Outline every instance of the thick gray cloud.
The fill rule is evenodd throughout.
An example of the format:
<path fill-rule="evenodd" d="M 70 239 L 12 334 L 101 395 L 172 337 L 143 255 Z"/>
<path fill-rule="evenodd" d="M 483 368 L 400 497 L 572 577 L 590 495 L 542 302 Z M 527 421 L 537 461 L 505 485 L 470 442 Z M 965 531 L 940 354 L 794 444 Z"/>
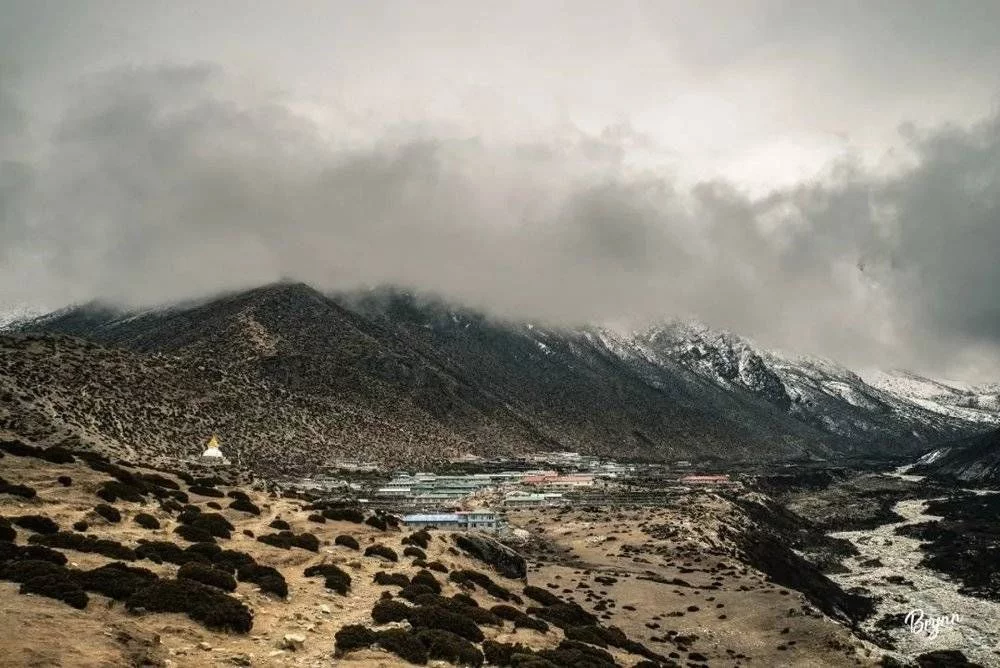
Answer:
<path fill-rule="evenodd" d="M 515 141 L 548 140 L 554 128 L 577 125 L 592 133 L 622 120 L 671 149 L 670 166 L 682 169 L 681 178 L 702 178 L 724 174 L 761 189 L 777 180 L 787 184 L 809 177 L 826 161 L 849 151 L 879 157 L 902 121 L 931 124 L 952 120 L 965 123 L 986 114 L 997 97 L 995 72 L 1000 69 L 999 4 L 972 0 L 904 0 L 827 2 L 795 0 L 714 0 L 698 3 L 664 0 L 541 2 L 516 0 L 495 8 L 460 0 L 311 3 L 295 9 L 280 3 L 235 3 L 230 0 L 179 0 L 159 3 L 95 0 L 85 3 L 0 1 L 0 63 L 10 63 L 32 96 L 31 115 L 47 120 L 64 107 L 60 98 L 81 74 L 121 67 L 154 67 L 164 63 L 215 62 L 251 87 L 282 87 L 301 109 L 311 109 L 341 137 L 363 135 L 401 123 L 447 127 L 467 136 L 501 136 Z"/>
<path fill-rule="evenodd" d="M 594 321 L 630 325 L 687 314 L 790 350 L 825 354 L 855 365 L 902 366 L 963 377 L 1000 377 L 1000 315 L 993 291 L 1000 274 L 992 255 L 1000 245 L 1000 123 L 989 109 L 991 66 L 1000 62 L 985 3 L 912 11 L 912 3 L 841 6 L 743 2 L 715 5 L 717 15 L 654 2 L 552 28 L 563 15 L 553 7 L 516 6 L 505 17 L 480 16 L 467 5 L 436 4 L 422 14 L 400 4 L 395 22 L 364 10 L 341 11 L 325 35 L 302 17 L 252 12 L 224 21 L 225 2 L 138 8 L 131 3 L 95 3 L 74 32 L 66 29 L 53 5 L 12 5 L 26 16 L 0 47 L 16 66 L 0 73 L 0 302 L 39 302 L 51 307 L 101 296 L 135 304 L 157 303 L 291 277 L 333 290 L 391 282 L 433 292 L 503 316 L 571 324 Z M 161 65 L 165 62 L 221 61 L 223 65 Z M 87 64 L 78 70 L 66 66 L 66 56 Z"/>
<path fill-rule="evenodd" d="M 547 146 L 492 146 L 476 140 L 392 141 L 356 151 L 332 150 L 315 125 L 279 105 L 219 97 L 221 72 L 201 66 L 134 71 L 96 78 L 69 110 L 34 181 L 5 179 L 19 206 L 4 213 L 5 248 L 21 255 L 3 281 L 10 295 L 60 303 L 99 295 L 136 304 L 156 303 L 293 276 L 330 289 L 394 282 L 442 294 L 503 315 L 570 323 L 601 321 L 638 323 L 673 314 L 688 313 L 786 347 L 821 352 L 864 363 L 903 362 L 943 370 L 969 348 L 993 345 L 1000 337 L 994 288 L 1000 277 L 993 253 L 1000 245 L 997 121 L 910 135 L 915 166 L 891 177 L 877 177 L 846 164 L 821 183 L 800 186 L 755 199 L 720 181 L 682 190 L 664 177 L 625 168 L 621 162 L 627 131 Z"/>

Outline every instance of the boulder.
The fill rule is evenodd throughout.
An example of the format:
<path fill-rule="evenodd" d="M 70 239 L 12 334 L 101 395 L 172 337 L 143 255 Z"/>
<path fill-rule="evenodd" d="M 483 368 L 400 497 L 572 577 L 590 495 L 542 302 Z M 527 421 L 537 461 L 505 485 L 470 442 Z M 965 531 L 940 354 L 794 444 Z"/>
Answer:
<path fill-rule="evenodd" d="M 473 557 L 489 565 L 502 575 L 512 579 L 522 579 L 526 577 L 527 569 L 524 557 L 514 550 L 495 539 L 484 535 L 471 533 L 463 534 L 453 533 L 452 538 L 458 547 Z"/>

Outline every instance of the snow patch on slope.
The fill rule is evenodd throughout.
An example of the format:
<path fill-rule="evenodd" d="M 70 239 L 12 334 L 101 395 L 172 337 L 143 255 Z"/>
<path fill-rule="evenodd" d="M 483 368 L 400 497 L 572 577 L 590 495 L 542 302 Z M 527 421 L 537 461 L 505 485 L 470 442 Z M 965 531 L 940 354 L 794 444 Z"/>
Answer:
<path fill-rule="evenodd" d="M 900 370 L 888 371 L 870 369 L 859 372 L 859 376 L 869 384 L 873 386 L 898 395 L 914 398 L 932 399 L 945 394 L 957 394 L 962 393 L 963 389 L 905 371 Z"/>
<path fill-rule="evenodd" d="M 993 385 L 978 387 L 966 385 L 962 387 L 942 381 L 927 378 L 905 371 L 889 371 L 867 370 L 861 373 L 869 384 L 897 397 L 910 402 L 926 410 L 950 417 L 972 422 L 991 424 L 1000 423 L 1000 387 Z"/>
<path fill-rule="evenodd" d="M 945 448 L 941 448 L 928 453 L 918 459 L 917 464 L 930 464 L 936 461 L 948 453 L 952 449 L 946 447 Z"/>
<path fill-rule="evenodd" d="M 23 321 L 32 320 L 41 316 L 48 312 L 48 310 L 32 306 L 20 304 L 10 304 L 6 305 L 0 305 L 0 330 Z"/>

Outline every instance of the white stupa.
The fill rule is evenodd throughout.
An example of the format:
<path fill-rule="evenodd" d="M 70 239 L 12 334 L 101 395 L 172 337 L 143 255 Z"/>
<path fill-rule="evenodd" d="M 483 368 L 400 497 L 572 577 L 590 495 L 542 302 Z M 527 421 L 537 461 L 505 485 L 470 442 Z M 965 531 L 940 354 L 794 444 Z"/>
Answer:
<path fill-rule="evenodd" d="M 220 464 L 224 465 L 229 463 L 220 449 L 217 437 L 213 434 L 207 444 L 206 448 L 201 456 L 201 460 L 206 463 L 216 464 Z"/>

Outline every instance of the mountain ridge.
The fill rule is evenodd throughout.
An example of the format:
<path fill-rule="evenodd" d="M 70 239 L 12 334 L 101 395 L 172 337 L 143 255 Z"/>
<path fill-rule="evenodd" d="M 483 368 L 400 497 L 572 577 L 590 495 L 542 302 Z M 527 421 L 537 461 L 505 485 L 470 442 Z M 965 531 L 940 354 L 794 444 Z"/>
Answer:
<path fill-rule="evenodd" d="M 270 467 L 311 468 L 338 456 L 367 457 L 399 464 L 470 453 L 489 454 L 561 449 L 640 459 L 768 460 L 918 452 L 935 442 L 969 435 L 977 425 L 928 411 L 866 384 L 855 374 L 835 365 L 793 363 L 734 335 L 689 327 L 659 327 L 628 335 L 597 327 L 572 330 L 493 320 L 478 312 L 391 288 L 325 295 L 302 283 L 284 282 L 161 308 L 129 311 L 97 303 L 63 310 L 10 327 L 1 339 L 0 370 L 7 372 L 8 395 L 41 394 L 49 410 L 31 413 L 32 402 L 14 401 L 6 410 L 8 424 L 27 409 L 36 424 L 49 419 L 76 424 L 82 436 L 161 454 L 174 450 L 190 452 L 210 427 L 230 429 L 229 447 Z M 70 394 L 113 372 L 128 380 L 121 388 L 91 388 L 89 404 Z M 30 350 L 62 348 L 83 379 L 75 379 L 56 362 Z M 145 414 L 168 414 L 172 446 Z M 89 426 L 87 411 L 95 411 L 111 424 L 129 423 L 130 427 Z M 129 394 L 145 397 L 142 409 L 128 403 Z M 184 419 L 187 404 L 196 407 L 189 421 Z M 162 365 L 182 370 L 172 378 Z M 50 339 L 54 335 L 86 339 Z"/>
<path fill-rule="evenodd" d="M 659 363 L 676 362 L 726 391 L 746 392 L 761 398 L 804 423 L 855 441 L 868 442 L 875 441 L 904 443 L 916 439 L 908 448 L 913 449 L 978 429 L 977 421 L 1000 420 L 1000 413 L 976 415 L 981 420 L 973 420 L 926 405 L 869 384 L 859 375 L 834 361 L 812 356 L 789 356 L 757 346 L 749 339 L 727 332 L 713 330 L 702 324 L 673 321 L 643 329 L 620 342 L 618 353 L 623 356 L 641 356 Z"/>

